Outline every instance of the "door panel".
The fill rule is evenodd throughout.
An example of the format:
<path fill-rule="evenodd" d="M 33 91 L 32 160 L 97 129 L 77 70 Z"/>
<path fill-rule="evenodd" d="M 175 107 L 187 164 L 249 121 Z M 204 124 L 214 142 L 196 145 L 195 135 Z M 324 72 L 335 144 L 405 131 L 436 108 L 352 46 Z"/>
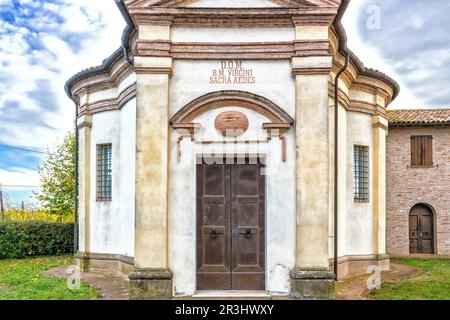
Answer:
<path fill-rule="evenodd" d="M 409 232 L 410 254 L 434 254 L 434 240 L 433 217 L 433 213 L 427 206 L 423 205 L 416 205 L 411 211 L 409 217 Z"/>
<path fill-rule="evenodd" d="M 410 247 L 410 253 L 414 254 L 418 253 L 419 247 L 419 229 L 418 216 L 416 212 L 411 212 L 410 216 L 409 217 L 409 235 L 410 241 L 409 239 Z"/>
<path fill-rule="evenodd" d="M 230 198 L 229 194 L 230 186 L 230 178 L 229 167 L 218 165 L 207 165 L 199 164 L 197 167 L 197 286 L 199 290 L 231 290 L 230 243 Z"/>
<path fill-rule="evenodd" d="M 265 290 L 265 176 L 261 175 L 262 165 L 241 164 L 208 165 L 198 164 L 197 170 L 197 290 Z"/>
<path fill-rule="evenodd" d="M 421 233 L 422 243 L 422 249 L 424 254 L 432 254 L 433 252 L 433 228 L 432 223 L 433 225 L 432 213 L 428 210 L 425 208 L 423 208 L 421 213 L 420 220 Z"/>
<path fill-rule="evenodd" d="M 261 165 L 233 165 L 231 170 L 232 174 L 232 227 L 233 231 L 232 240 L 232 279 L 233 289 L 238 290 L 265 290 L 265 223 L 264 218 L 265 206 L 265 176 L 261 174 Z"/>

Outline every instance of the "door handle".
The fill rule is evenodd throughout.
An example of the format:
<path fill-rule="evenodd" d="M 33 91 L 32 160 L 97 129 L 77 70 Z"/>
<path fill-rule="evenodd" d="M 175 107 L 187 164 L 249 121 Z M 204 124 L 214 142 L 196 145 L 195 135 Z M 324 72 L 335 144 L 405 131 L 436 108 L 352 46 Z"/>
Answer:
<path fill-rule="evenodd" d="M 211 237 L 212 239 L 216 239 L 217 237 L 217 229 L 215 228 L 213 228 L 211 232 Z"/>
<path fill-rule="evenodd" d="M 251 230 L 252 229 L 248 228 L 247 227 L 245 237 L 246 239 L 250 239 L 251 237 Z"/>

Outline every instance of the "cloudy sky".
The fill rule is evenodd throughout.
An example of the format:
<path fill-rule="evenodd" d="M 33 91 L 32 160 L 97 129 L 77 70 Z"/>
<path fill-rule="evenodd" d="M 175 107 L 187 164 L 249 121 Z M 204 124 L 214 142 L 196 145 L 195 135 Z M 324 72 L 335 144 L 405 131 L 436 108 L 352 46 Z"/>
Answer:
<path fill-rule="evenodd" d="M 120 45 L 120 38 L 125 25 L 113 0 L 0 0 L 0 182 L 4 185 L 38 185 L 37 167 L 42 159 L 43 154 L 10 148 L 13 147 L 42 151 L 55 145 L 73 126 L 74 106 L 64 93 L 63 87 L 66 80 L 81 69 L 99 64 Z M 450 18 L 450 0 L 353 0 L 347 12 L 344 22 L 349 39 L 349 47 L 370 67 L 379 69 L 393 77 L 401 84 L 402 91 L 393 108 L 450 107 Z"/>

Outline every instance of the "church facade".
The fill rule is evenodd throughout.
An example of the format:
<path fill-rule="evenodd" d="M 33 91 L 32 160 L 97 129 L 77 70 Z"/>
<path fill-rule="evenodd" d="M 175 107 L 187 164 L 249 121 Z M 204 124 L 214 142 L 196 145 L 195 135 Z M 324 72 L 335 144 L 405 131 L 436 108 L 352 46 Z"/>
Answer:
<path fill-rule="evenodd" d="M 231 0 L 223 1 L 115 0 L 128 25 L 122 37 L 123 45 L 100 66 L 80 72 L 66 83 L 66 92 L 76 102 L 79 139 L 79 249 L 77 258 L 84 269 L 103 268 L 129 274 L 131 299 L 167 299 L 178 297 L 242 296 L 246 294 L 255 297 L 286 296 L 302 299 L 326 299 L 334 297 L 334 260 L 337 255 L 337 278 L 389 268 L 389 258 L 386 254 L 385 155 L 387 129 L 386 108 L 400 91 L 395 81 L 380 72 L 368 69 L 353 54 L 347 66 L 346 60 L 350 53 L 341 20 L 349 1 L 331 0 Z M 334 223 L 335 185 L 337 189 L 337 229 Z M 335 127 L 335 98 L 338 103 L 338 128 Z M 338 160 L 334 149 L 337 132 Z M 335 178 L 335 159 L 339 173 Z M 341 76 L 335 91 L 337 74 Z"/>

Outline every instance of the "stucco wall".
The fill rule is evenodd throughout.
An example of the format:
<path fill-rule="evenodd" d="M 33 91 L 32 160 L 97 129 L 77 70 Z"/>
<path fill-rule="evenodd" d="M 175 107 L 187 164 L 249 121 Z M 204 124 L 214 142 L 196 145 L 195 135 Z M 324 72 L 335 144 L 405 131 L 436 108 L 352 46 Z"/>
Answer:
<path fill-rule="evenodd" d="M 135 196 L 134 192 L 135 170 L 135 98 L 125 105 L 121 111 L 106 112 L 93 115 L 91 151 L 91 209 L 90 238 L 91 244 L 90 249 L 92 253 L 117 254 L 133 257 L 134 253 L 134 208 Z M 112 202 L 100 202 L 96 200 L 96 145 L 105 143 L 112 143 L 112 171 L 113 175 L 112 186 Z"/>
<path fill-rule="evenodd" d="M 221 154 L 258 155 L 264 157 L 266 165 L 266 278 L 267 290 L 273 294 L 289 294 L 289 271 L 294 267 L 295 257 L 295 138 L 293 129 L 287 133 L 287 161 L 282 163 L 281 144 L 279 139 L 275 138 L 268 142 L 259 145 L 242 143 L 231 144 L 224 147 L 220 144 L 202 145 L 200 141 L 222 141 L 223 137 L 217 133 L 213 126 L 214 120 L 219 113 L 228 110 L 237 110 L 243 113 L 248 117 L 250 124 L 248 131 L 237 139 L 238 141 L 253 140 L 266 140 L 268 134 L 262 129 L 262 124 L 270 121 L 257 112 L 237 107 L 229 107 L 212 110 L 198 117 L 194 122 L 201 124 L 203 129 L 196 135 L 197 144 L 186 137 L 181 144 L 181 157 L 178 161 L 176 150 L 177 133 L 172 132 L 171 145 L 169 205 L 169 252 L 170 268 L 174 273 L 173 286 L 176 295 L 193 295 L 196 289 L 196 156 L 201 155 Z"/>
<path fill-rule="evenodd" d="M 251 28 L 247 29 L 237 28 L 222 29 L 214 28 L 203 28 L 199 29 L 185 28 L 174 28 L 171 35 L 173 42 L 195 42 L 218 43 L 226 42 L 231 43 L 260 42 L 293 41 L 295 38 L 295 28 L 275 28 L 255 29 Z"/>
<path fill-rule="evenodd" d="M 372 158 L 374 145 L 373 141 L 372 122 L 372 116 L 348 111 L 340 105 L 339 114 L 339 158 L 338 162 L 339 170 L 339 234 L 338 249 L 339 257 L 350 256 L 361 256 L 373 254 L 373 179 L 373 163 Z M 355 202 L 353 193 L 354 181 L 354 168 L 353 149 L 355 145 L 369 146 L 369 188 L 370 190 L 369 201 L 363 203 Z M 329 257 L 334 259 L 334 217 L 333 206 L 331 206 L 330 213 L 330 237 L 329 241 L 330 253 Z M 334 172 L 334 131 L 331 129 L 330 136 L 331 141 L 330 148 L 330 167 L 332 167 Z M 333 190 L 334 180 L 334 174 L 330 176 L 330 203 L 333 204 L 334 196 Z M 330 127 L 334 128 L 334 111 L 330 115 Z"/>
<path fill-rule="evenodd" d="M 347 112 L 347 148 L 346 191 L 346 206 L 344 215 L 345 217 L 342 227 L 345 237 L 342 255 L 367 255 L 373 253 L 373 179 L 373 150 L 374 146 L 373 142 L 372 121 L 372 116 L 353 112 Z M 354 200 L 353 188 L 354 186 L 354 154 L 353 149 L 355 145 L 365 146 L 369 147 L 369 201 L 361 203 Z"/>
<path fill-rule="evenodd" d="M 174 73 L 171 81 L 169 115 L 172 116 L 180 109 L 187 104 L 197 98 L 208 93 L 223 90 L 238 90 L 245 91 L 260 95 L 270 100 L 286 111 L 291 117 L 295 117 L 295 90 L 294 81 L 291 75 L 292 71 L 291 65 L 289 61 L 243 61 L 243 68 L 253 70 L 256 84 L 210 84 L 210 78 L 213 70 L 221 68 L 221 61 L 186 61 L 176 60 L 174 63 Z"/>
<path fill-rule="evenodd" d="M 388 253 L 395 256 L 405 256 L 409 254 L 409 213 L 414 205 L 423 203 L 432 207 L 435 213 L 435 230 L 437 249 L 437 254 L 450 255 L 450 132 L 450 128 L 390 128 L 387 140 L 387 241 Z M 434 166 L 430 168 L 411 168 L 411 144 L 410 139 L 412 135 L 433 135 L 433 154 Z"/>

